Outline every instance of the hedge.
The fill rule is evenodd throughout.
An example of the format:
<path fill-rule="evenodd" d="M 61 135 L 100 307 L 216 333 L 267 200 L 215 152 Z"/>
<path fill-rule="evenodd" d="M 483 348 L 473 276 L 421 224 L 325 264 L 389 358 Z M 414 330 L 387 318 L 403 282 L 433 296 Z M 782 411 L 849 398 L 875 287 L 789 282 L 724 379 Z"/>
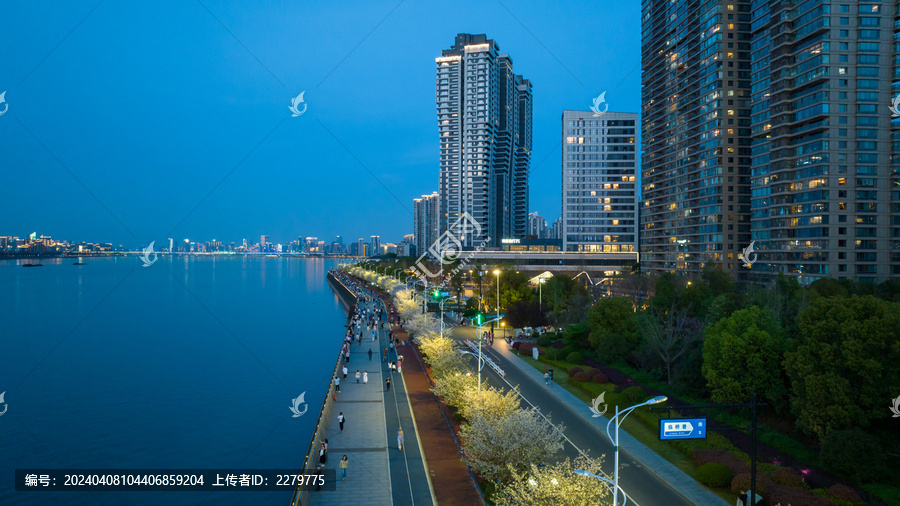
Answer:
<path fill-rule="evenodd" d="M 862 500 L 858 493 L 851 487 L 841 484 L 836 484 L 827 489 L 828 496 L 836 500 L 854 503 L 862 502 Z"/>
<path fill-rule="evenodd" d="M 584 359 L 582 354 L 579 352 L 573 352 L 569 354 L 568 354 L 565 361 L 575 364 L 582 364 Z"/>
<path fill-rule="evenodd" d="M 591 378 L 584 372 L 577 372 L 572 378 L 574 381 L 587 382 L 591 381 Z"/>
<path fill-rule="evenodd" d="M 646 399 L 647 395 L 643 388 L 639 386 L 633 386 L 627 388 L 622 392 L 624 396 L 634 403 L 642 402 Z"/>
<path fill-rule="evenodd" d="M 547 347 L 551 345 L 552 343 L 552 338 L 549 336 L 545 335 L 540 337 L 537 340 L 537 344 L 542 347 Z"/>
<path fill-rule="evenodd" d="M 607 376 L 602 373 L 599 373 L 592 376 L 592 380 L 594 383 L 605 384 L 603 383 L 608 383 L 609 380 L 608 380 Z"/>
<path fill-rule="evenodd" d="M 583 373 L 584 371 L 581 367 L 575 366 L 568 370 L 568 375 L 570 378 L 575 376 L 575 374 L 579 373 Z"/>
<path fill-rule="evenodd" d="M 749 491 L 751 483 L 751 476 L 749 472 L 747 473 L 736 474 L 731 483 L 731 490 L 733 493 L 740 494 Z M 775 487 L 775 484 L 757 470 L 756 493 L 761 496 L 765 497 L 770 488 Z"/>
<path fill-rule="evenodd" d="M 592 377 L 602 373 L 603 372 L 599 369 L 594 367 L 592 367 L 586 371 L 588 375 Z"/>
<path fill-rule="evenodd" d="M 779 467 L 770 474 L 770 477 L 775 484 L 794 487 L 799 487 L 803 481 L 799 473 L 790 467 Z"/>
<path fill-rule="evenodd" d="M 733 478 L 733 473 L 729 468 L 722 464 L 715 462 L 704 464 L 697 468 L 696 472 L 697 480 L 701 483 L 710 487 L 723 487 L 729 485 Z"/>

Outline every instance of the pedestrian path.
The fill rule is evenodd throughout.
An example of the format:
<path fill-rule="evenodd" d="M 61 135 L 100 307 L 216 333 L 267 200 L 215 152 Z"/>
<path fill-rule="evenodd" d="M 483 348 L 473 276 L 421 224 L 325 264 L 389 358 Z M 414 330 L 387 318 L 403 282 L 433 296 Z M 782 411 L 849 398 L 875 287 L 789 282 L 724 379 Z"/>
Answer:
<path fill-rule="evenodd" d="M 364 336 L 360 343 L 351 343 L 347 379 L 341 376 L 340 389 L 322 433 L 329 443 L 328 459 L 325 468 L 335 470 L 337 482 L 335 491 L 311 491 L 309 505 L 355 506 L 360 504 L 434 506 L 434 502 L 406 391 L 400 373 L 390 371 L 387 360 L 396 361 L 396 351 L 384 359 L 383 350 L 389 347 L 389 328 L 378 328 L 378 340 L 373 342 L 369 336 Z M 344 454 L 349 461 L 346 480 L 342 480 L 339 463 Z M 399 427 L 404 429 L 404 447 L 401 451 L 397 445 L 396 435 Z M 382 304 L 377 298 L 367 303 L 360 300 L 359 307 L 372 309 Z M 368 385 L 361 379 L 358 385 L 355 376 L 357 370 L 368 374 Z M 345 418 L 344 430 L 339 429 L 338 416 L 342 412 Z M 386 378 L 393 380 L 390 389 L 386 388 Z M 371 359 L 367 352 L 372 349 Z"/>
<path fill-rule="evenodd" d="M 692 502 L 704 505 L 716 505 L 727 504 L 724 500 L 669 462 L 625 431 L 620 428 L 619 435 L 619 444 L 623 452 L 627 453 L 647 469 Z M 553 383 L 549 388 L 544 385 L 543 374 L 511 352 L 509 345 L 505 340 L 497 339 L 491 348 L 532 380 L 546 389 L 550 393 L 588 423 L 596 427 L 604 433 L 609 419 L 605 417 L 593 417 L 586 403 L 567 390 Z"/>

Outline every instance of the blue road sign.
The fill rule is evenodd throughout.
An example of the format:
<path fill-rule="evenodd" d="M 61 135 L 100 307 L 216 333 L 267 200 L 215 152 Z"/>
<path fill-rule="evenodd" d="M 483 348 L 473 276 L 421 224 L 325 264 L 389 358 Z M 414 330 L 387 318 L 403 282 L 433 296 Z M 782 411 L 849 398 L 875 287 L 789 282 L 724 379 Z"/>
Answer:
<path fill-rule="evenodd" d="M 659 440 L 688 439 L 702 439 L 706 438 L 707 422 L 707 418 L 677 418 L 675 419 L 661 419 L 659 426 L 660 430 L 659 435 Z"/>

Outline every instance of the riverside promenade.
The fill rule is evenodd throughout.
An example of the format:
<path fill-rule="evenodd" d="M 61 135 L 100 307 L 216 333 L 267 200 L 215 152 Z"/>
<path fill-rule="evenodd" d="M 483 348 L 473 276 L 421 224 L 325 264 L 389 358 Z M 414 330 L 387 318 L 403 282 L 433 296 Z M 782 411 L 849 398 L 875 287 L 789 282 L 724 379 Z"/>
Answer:
<path fill-rule="evenodd" d="M 321 441 L 328 440 L 328 458 L 324 468 L 336 470 L 336 491 L 304 491 L 295 504 L 353 506 L 360 504 L 387 505 L 415 505 L 428 506 L 436 504 L 432 492 L 407 395 L 400 374 L 390 371 L 387 360 L 383 359 L 383 349 L 389 349 L 389 328 L 379 329 L 377 340 L 372 342 L 371 334 L 363 336 L 362 343 L 351 343 L 347 380 L 341 376 L 339 393 L 331 386 L 321 422 L 313 441 L 309 469 L 309 473 L 315 470 Z M 361 296 L 368 295 L 372 301 L 354 300 L 347 303 L 350 308 L 373 310 L 384 304 L 360 281 L 356 281 Z M 342 455 L 347 455 L 349 461 L 346 480 L 342 480 L 339 465 Z M 355 374 L 357 370 L 368 373 L 368 384 L 356 383 Z M 398 449 L 396 435 L 399 428 L 404 429 L 404 450 Z M 355 296 L 350 288 L 334 277 L 334 281 L 347 291 L 342 297 Z M 346 420 L 342 432 L 337 417 L 342 412 Z M 391 377 L 391 389 L 386 389 L 385 380 Z M 397 360 L 395 352 L 389 360 Z M 368 353 L 369 349 L 373 350 L 371 360 Z M 344 365 L 342 359 L 337 371 Z"/>

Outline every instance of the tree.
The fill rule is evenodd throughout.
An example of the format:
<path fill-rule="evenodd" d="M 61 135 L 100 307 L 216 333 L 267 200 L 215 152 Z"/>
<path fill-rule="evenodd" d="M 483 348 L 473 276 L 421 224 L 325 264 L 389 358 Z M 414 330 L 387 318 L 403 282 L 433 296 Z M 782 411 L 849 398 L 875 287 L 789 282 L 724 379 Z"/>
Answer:
<path fill-rule="evenodd" d="M 589 340 L 602 359 L 611 362 L 623 359 L 628 352 L 636 348 L 639 342 L 636 332 L 635 314 L 632 301 L 624 297 L 610 297 L 601 299 L 588 311 L 588 321 L 590 329 Z"/>
<path fill-rule="evenodd" d="M 508 308 L 506 317 L 508 324 L 514 328 L 529 327 L 537 327 L 547 325 L 547 318 L 541 310 L 539 303 L 536 301 L 518 301 L 511 304 Z"/>
<path fill-rule="evenodd" d="M 888 418 L 891 412 L 885 407 L 887 402 L 897 394 L 893 391 L 900 382 L 900 339 L 900 304 L 887 302 L 870 296 L 848 298 L 821 298 L 815 301 L 798 316 L 798 341 L 795 349 L 785 354 L 784 366 L 791 381 L 791 406 L 799 428 L 824 440 L 830 432 L 855 426 L 868 427 L 871 420 Z"/>
<path fill-rule="evenodd" d="M 676 308 L 674 300 L 669 310 L 664 313 L 654 310 L 638 319 L 640 329 L 649 348 L 657 353 L 665 364 L 667 383 L 671 384 L 672 376 L 672 364 L 688 350 L 693 342 L 702 338 L 702 322 L 695 318 L 687 317 L 687 308 Z"/>
<path fill-rule="evenodd" d="M 526 410 L 520 409 L 516 410 L 509 416 L 496 418 L 479 413 L 460 429 L 460 438 L 466 463 L 483 476 L 495 482 L 509 477 L 514 472 L 524 472 L 533 463 L 546 461 L 563 448 L 563 425 L 556 426 L 548 422 L 535 408 Z"/>
<path fill-rule="evenodd" d="M 464 356 L 456 350 L 455 344 L 456 342 L 448 337 L 442 337 L 438 334 L 433 333 L 429 333 L 419 339 L 419 347 L 426 356 L 426 360 L 432 368 L 432 372 L 435 377 L 439 377 L 457 373 L 465 370 L 467 366 L 467 362 Z"/>
<path fill-rule="evenodd" d="M 471 420 L 479 416 L 494 419 L 505 419 L 512 415 L 520 406 L 520 397 L 517 387 L 505 393 L 501 390 L 483 384 L 480 393 L 476 385 L 468 385 L 464 391 L 465 398 L 459 409 L 460 413 L 467 419 Z"/>
<path fill-rule="evenodd" d="M 513 506 L 528 505 L 551 506 L 565 505 L 578 506 L 593 506 L 610 504 L 612 500 L 611 489 L 592 477 L 579 476 L 573 472 L 577 469 L 584 470 L 597 475 L 603 476 L 602 466 L 603 458 L 593 459 L 580 455 L 573 461 L 569 458 L 556 464 L 541 466 L 532 463 L 527 471 L 523 472 L 516 471 L 512 472 L 510 480 L 504 483 L 493 497 L 496 506 Z"/>
<path fill-rule="evenodd" d="M 450 406 L 458 408 L 462 408 L 470 397 L 470 393 L 477 390 L 478 382 L 476 377 L 462 373 L 454 373 L 437 378 L 432 389 L 433 393 L 444 400 Z"/>
<path fill-rule="evenodd" d="M 712 390 L 712 398 L 715 402 L 728 403 L 746 402 L 752 393 L 759 393 L 777 407 L 783 409 L 786 390 L 782 374 L 781 362 L 785 346 L 782 329 L 772 310 L 753 306 L 747 309 L 737 311 L 706 329 L 703 347 L 703 374 Z"/>

